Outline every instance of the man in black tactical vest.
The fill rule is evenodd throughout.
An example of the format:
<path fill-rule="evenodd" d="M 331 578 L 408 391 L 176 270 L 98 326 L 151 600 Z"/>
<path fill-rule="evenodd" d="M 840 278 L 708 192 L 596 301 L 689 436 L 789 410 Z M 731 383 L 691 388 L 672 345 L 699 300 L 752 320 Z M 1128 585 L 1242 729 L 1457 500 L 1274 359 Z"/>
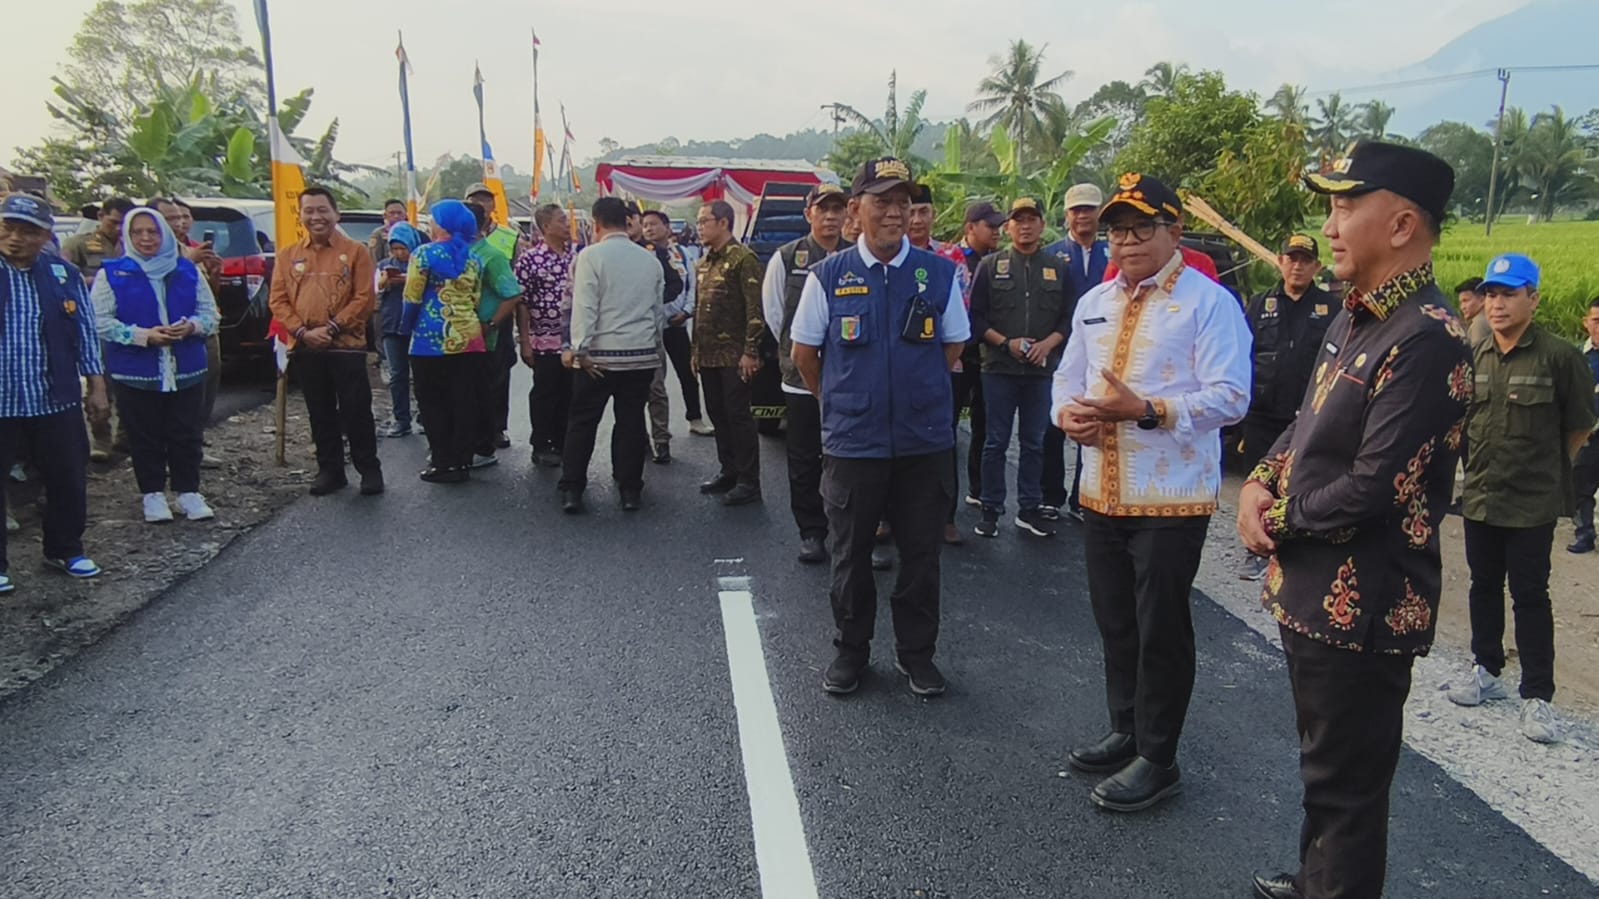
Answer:
<path fill-rule="evenodd" d="M 820 184 L 806 196 L 805 216 L 810 225 L 810 234 L 782 246 L 769 260 L 762 288 L 763 311 L 778 340 L 783 392 L 787 407 L 786 439 L 791 508 L 801 539 L 800 562 L 809 563 L 826 562 L 827 518 L 819 490 L 823 464 L 820 406 L 816 396 L 807 390 L 792 359 L 791 323 L 810 267 L 842 247 L 841 229 L 847 212 L 847 195 L 837 184 Z"/>

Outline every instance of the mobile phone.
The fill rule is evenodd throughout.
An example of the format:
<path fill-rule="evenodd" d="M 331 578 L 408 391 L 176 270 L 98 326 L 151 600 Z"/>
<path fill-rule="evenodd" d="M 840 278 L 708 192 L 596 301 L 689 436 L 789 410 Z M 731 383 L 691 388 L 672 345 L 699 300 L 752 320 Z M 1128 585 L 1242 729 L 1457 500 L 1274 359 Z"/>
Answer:
<path fill-rule="evenodd" d="M 208 244 L 214 247 L 216 236 L 216 232 L 213 230 L 208 230 L 202 233 L 202 243 Z"/>

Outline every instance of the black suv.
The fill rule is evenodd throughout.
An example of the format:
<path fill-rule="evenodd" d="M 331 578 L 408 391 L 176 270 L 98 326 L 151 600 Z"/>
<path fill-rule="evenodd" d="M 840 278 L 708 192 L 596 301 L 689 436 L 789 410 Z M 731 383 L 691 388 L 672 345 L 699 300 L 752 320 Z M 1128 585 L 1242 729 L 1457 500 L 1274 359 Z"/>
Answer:
<path fill-rule="evenodd" d="M 216 297 L 220 320 L 220 339 L 224 355 L 234 357 L 268 353 L 270 349 L 267 330 L 271 317 L 268 307 L 268 296 L 273 263 L 274 212 L 271 201 L 205 198 L 189 201 L 195 221 L 190 231 L 191 239 L 201 243 L 209 240 L 222 262 L 221 277 Z"/>

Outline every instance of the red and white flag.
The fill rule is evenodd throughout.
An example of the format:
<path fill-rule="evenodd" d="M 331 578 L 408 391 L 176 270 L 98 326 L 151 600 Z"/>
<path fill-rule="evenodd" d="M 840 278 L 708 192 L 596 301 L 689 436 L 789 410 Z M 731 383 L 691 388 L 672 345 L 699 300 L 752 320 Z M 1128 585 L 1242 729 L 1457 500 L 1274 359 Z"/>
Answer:
<path fill-rule="evenodd" d="M 293 344 L 293 338 L 279 321 L 273 318 L 268 329 L 268 335 L 271 339 L 279 373 L 285 373 L 287 369 L 289 352 Z"/>

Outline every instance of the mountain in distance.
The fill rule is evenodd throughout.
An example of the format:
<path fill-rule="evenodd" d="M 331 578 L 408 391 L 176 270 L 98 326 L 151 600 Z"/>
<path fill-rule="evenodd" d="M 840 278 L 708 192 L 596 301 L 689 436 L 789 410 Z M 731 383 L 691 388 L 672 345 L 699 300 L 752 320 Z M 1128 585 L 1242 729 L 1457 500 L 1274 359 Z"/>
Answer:
<path fill-rule="evenodd" d="M 1456 38 L 1425 61 L 1371 81 L 1376 83 L 1427 78 L 1478 70 L 1512 69 L 1507 106 L 1520 106 L 1530 116 L 1559 104 L 1572 119 L 1599 106 L 1599 70 L 1544 72 L 1516 70 L 1520 66 L 1599 65 L 1599 3 L 1594 0 L 1534 0 L 1520 8 L 1478 26 Z M 1345 99 L 1359 101 L 1375 96 L 1398 109 L 1390 126 L 1395 132 L 1413 135 L 1440 121 L 1459 121 L 1481 128 L 1489 128 L 1498 111 L 1500 84 L 1491 71 L 1476 77 L 1441 84 L 1345 93 Z"/>

